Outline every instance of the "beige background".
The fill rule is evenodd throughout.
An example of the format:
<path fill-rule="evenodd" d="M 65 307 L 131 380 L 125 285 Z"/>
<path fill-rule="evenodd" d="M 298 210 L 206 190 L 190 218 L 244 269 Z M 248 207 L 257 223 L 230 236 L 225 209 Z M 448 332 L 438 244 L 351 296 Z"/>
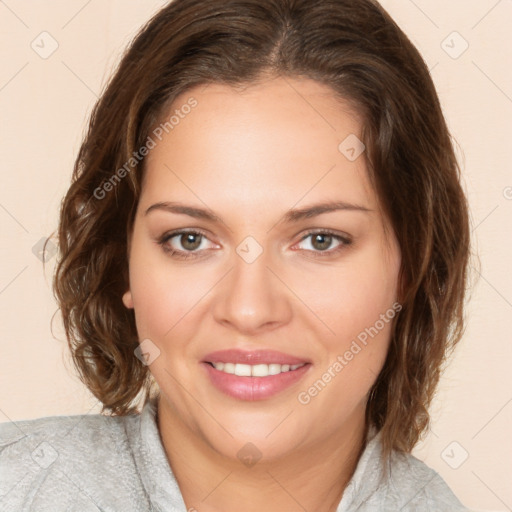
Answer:
<path fill-rule="evenodd" d="M 56 309 L 50 286 L 54 257 L 45 270 L 36 255 L 38 242 L 56 228 L 58 207 L 67 187 L 88 114 L 126 44 L 151 15 L 166 1 L 74 0 L 44 1 L 0 0 L 0 110 L 2 118 L 0 143 L 1 173 L 0 203 L 1 247 L 0 291 L 2 356 L 0 360 L 0 421 L 12 421 L 49 415 L 99 412 L 98 404 L 77 380 L 70 364 L 62 330 L 57 316 L 52 337 L 49 324 Z M 470 203 L 475 244 L 483 265 L 467 311 L 468 324 L 466 334 L 444 375 L 433 408 L 432 431 L 413 453 L 438 471 L 465 504 L 479 510 L 512 510 L 512 347 L 510 331 L 512 312 L 512 274 L 510 270 L 512 251 L 512 190 L 511 153 L 512 115 L 511 54 L 512 0 L 381 0 L 383 4 L 421 52 L 432 72 L 451 131 L 458 143 Z M 55 52 L 46 56 L 52 45 L 59 44 Z"/>

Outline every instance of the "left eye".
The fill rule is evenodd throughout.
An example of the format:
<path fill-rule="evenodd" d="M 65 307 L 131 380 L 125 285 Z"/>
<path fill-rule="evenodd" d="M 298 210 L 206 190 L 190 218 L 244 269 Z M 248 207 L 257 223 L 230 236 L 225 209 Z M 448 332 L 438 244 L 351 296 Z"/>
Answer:
<path fill-rule="evenodd" d="M 313 247 L 313 252 L 320 253 L 326 253 L 331 254 L 336 252 L 341 249 L 345 246 L 350 245 L 351 241 L 346 237 L 329 232 L 318 231 L 306 234 L 301 240 L 301 242 L 311 238 L 310 246 Z M 334 240 L 336 240 L 339 242 L 337 247 L 332 250 L 329 250 Z"/>

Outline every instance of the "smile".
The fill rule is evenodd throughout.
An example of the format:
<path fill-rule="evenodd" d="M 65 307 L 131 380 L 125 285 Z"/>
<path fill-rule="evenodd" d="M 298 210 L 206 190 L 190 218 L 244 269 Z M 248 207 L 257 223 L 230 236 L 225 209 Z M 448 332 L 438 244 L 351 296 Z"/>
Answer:
<path fill-rule="evenodd" d="M 293 365 L 276 363 L 266 364 L 260 363 L 252 365 L 242 363 L 204 362 L 200 365 L 206 373 L 206 376 L 215 389 L 232 398 L 245 401 L 252 401 L 269 399 L 299 385 L 312 368 L 312 364 L 305 362 Z"/>

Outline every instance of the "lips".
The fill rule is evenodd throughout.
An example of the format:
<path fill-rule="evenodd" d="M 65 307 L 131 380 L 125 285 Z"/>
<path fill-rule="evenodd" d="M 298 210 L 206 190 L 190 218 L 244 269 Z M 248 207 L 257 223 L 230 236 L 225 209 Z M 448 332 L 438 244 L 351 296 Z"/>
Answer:
<path fill-rule="evenodd" d="M 206 356 L 201 365 L 212 384 L 224 394 L 240 400 L 249 401 L 268 399 L 299 382 L 310 369 L 311 363 L 306 359 L 275 351 L 266 350 L 246 351 L 233 349 L 213 352 Z M 229 372 L 224 371 L 229 367 Z M 231 373 L 232 369 L 237 373 Z"/>

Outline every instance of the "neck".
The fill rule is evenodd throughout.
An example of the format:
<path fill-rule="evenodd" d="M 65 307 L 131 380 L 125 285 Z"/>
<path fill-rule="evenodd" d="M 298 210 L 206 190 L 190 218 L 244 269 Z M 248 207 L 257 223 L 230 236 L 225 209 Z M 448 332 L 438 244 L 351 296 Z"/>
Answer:
<path fill-rule="evenodd" d="M 339 431 L 332 435 L 299 447 L 291 453 L 270 459 L 262 459 L 253 465 L 243 465 L 238 458 L 221 455 L 203 436 L 187 427 L 167 405 L 161 395 L 159 399 L 157 421 L 168 460 L 188 510 L 200 512 L 232 512 L 242 510 L 246 512 L 277 512 L 284 511 L 335 512 L 345 489 L 352 476 L 365 444 L 366 432 L 363 407 L 355 413 Z"/>

